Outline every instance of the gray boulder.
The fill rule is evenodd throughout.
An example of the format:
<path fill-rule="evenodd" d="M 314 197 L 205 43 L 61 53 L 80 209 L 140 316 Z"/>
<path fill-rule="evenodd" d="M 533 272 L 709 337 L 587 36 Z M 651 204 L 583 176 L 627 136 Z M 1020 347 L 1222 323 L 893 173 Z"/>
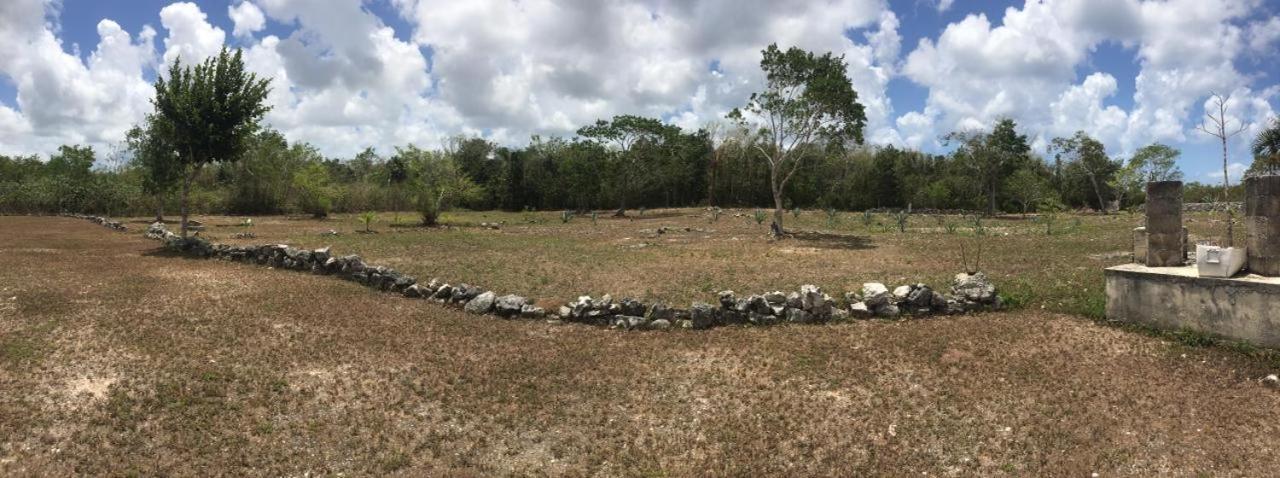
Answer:
<path fill-rule="evenodd" d="M 498 298 L 494 304 L 495 312 L 499 315 L 505 317 L 512 317 L 520 314 L 525 305 L 527 305 L 527 299 L 517 295 L 505 295 Z"/>
<path fill-rule="evenodd" d="M 813 316 L 808 312 L 802 309 L 793 309 L 795 308 L 787 310 L 786 321 L 794 323 L 808 323 L 812 322 Z"/>
<path fill-rule="evenodd" d="M 420 298 L 424 296 L 424 291 L 421 286 L 417 284 L 414 284 L 404 289 L 403 294 L 405 297 L 412 298 Z"/>
<path fill-rule="evenodd" d="M 734 291 L 730 290 L 726 290 L 718 293 L 718 299 L 723 309 L 731 309 L 735 308 L 737 301 Z"/>
<path fill-rule="evenodd" d="M 930 287 L 920 284 L 913 288 L 906 298 L 906 302 L 914 309 L 927 309 L 932 308 L 934 299 L 934 293 Z"/>
<path fill-rule="evenodd" d="M 993 283 L 988 280 L 984 273 L 979 272 L 971 275 L 964 273 L 957 274 L 952 285 L 952 290 L 954 294 L 964 299 L 981 304 L 991 304 L 995 302 L 996 294 L 996 289 Z"/>
<path fill-rule="evenodd" d="M 804 308 L 804 301 L 800 292 L 790 292 L 787 296 L 786 305 L 791 308 Z"/>
<path fill-rule="evenodd" d="M 619 313 L 623 315 L 637 316 L 641 316 L 645 315 L 646 307 L 643 303 L 631 298 L 623 298 L 617 305 L 619 309 Z"/>
<path fill-rule="evenodd" d="M 846 310 L 838 308 L 832 308 L 830 315 L 830 320 L 839 322 L 847 320 L 851 317 L 851 313 Z"/>
<path fill-rule="evenodd" d="M 475 314 L 485 314 L 490 312 L 494 306 L 496 294 L 490 291 L 476 295 L 465 304 L 464 311 Z"/>
<path fill-rule="evenodd" d="M 763 295 L 763 299 L 772 306 L 786 304 L 786 296 L 783 292 L 779 291 L 775 291 L 773 292 L 769 292 Z"/>
<path fill-rule="evenodd" d="M 908 297 L 911 293 L 914 288 L 910 285 L 903 285 L 898 287 L 893 290 L 893 299 L 897 302 L 901 302 L 906 301 Z"/>
<path fill-rule="evenodd" d="M 888 304 L 884 304 L 875 308 L 874 312 L 876 316 L 889 317 L 894 317 L 900 315 L 900 310 L 898 306 L 890 303 Z"/>
<path fill-rule="evenodd" d="M 543 308 L 535 306 L 531 304 L 525 304 L 521 309 L 520 316 L 524 318 L 543 318 L 547 316 L 546 312 Z"/>
<path fill-rule="evenodd" d="M 864 283 L 861 294 L 862 300 L 868 308 L 872 309 L 889 303 L 892 297 L 892 295 L 884 284 L 880 283 Z"/>
<path fill-rule="evenodd" d="M 691 306 L 689 312 L 689 319 L 691 323 L 691 328 L 700 329 L 710 328 L 714 324 L 716 315 L 714 306 L 701 302 L 694 302 Z"/>
<path fill-rule="evenodd" d="M 629 330 L 641 329 L 646 328 L 650 320 L 640 316 L 616 316 L 615 321 L 615 325 L 621 328 Z"/>

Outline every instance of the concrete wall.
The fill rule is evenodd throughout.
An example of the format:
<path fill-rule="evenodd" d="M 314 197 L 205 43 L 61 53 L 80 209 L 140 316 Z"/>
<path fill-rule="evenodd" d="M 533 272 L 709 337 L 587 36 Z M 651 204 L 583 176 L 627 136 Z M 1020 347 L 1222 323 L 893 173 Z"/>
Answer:
<path fill-rule="evenodd" d="M 1105 272 L 1107 302 L 1106 315 L 1109 319 L 1138 323 L 1170 330 L 1187 329 L 1244 341 L 1264 347 L 1280 348 L 1280 278 L 1254 276 L 1226 279 L 1198 277 L 1194 266 L 1150 268 L 1135 263 L 1108 268 Z"/>

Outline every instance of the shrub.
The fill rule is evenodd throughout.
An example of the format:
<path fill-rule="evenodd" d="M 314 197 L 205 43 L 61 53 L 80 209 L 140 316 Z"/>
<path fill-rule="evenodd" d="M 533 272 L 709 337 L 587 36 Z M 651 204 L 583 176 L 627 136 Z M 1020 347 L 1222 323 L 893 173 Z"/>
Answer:
<path fill-rule="evenodd" d="M 327 217 L 332 208 L 333 196 L 328 169 L 319 163 L 309 163 L 294 174 L 293 179 L 293 185 L 298 209 L 317 218 Z"/>
<path fill-rule="evenodd" d="M 373 211 L 368 211 L 361 214 L 358 218 L 363 223 L 365 227 L 364 232 L 371 232 L 371 224 L 377 220 L 377 216 Z"/>
<path fill-rule="evenodd" d="M 895 221 L 898 227 L 899 231 L 905 233 L 908 224 L 910 213 L 904 210 L 901 210 L 894 214 Z"/>

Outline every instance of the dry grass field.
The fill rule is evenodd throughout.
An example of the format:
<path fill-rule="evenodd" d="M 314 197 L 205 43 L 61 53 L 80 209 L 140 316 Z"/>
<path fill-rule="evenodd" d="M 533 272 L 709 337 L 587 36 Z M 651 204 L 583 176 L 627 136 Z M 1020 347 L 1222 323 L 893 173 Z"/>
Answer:
<path fill-rule="evenodd" d="M 802 214 L 796 227 L 810 232 L 794 240 L 770 243 L 746 211 L 729 211 L 716 222 L 698 210 L 648 212 L 645 218 L 559 221 L 557 214 L 462 213 L 446 218 L 455 228 L 426 229 L 375 224 L 378 234 L 357 234 L 354 219 L 255 218 L 254 241 L 326 246 L 427 278 L 436 275 L 555 302 L 582 293 L 607 292 L 676 300 L 708 297 L 721 287 L 755 293 L 812 282 L 831 290 L 848 289 L 865 281 L 942 283 L 959 268 L 957 243 L 983 244 L 983 267 L 1020 307 L 1015 311 L 930 319 L 857 321 L 845 324 L 631 333 L 582 326 L 470 316 L 454 309 L 370 291 L 354 283 L 249 265 L 172 257 L 135 232 L 119 233 L 73 218 L 0 217 L 0 476 L 119 475 L 402 475 L 415 476 L 544 475 L 834 475 L 965 476 L 1270 475 L 1280 457 L 1280 392 L 1262 386 L 1257 378 L 1278 371 L 1269 354 L 1202 346 L 1090 320 L 1100 309 L 1101 267 L 1122 261 L 1135 216 L 1060 218 L 1064 233 L 1045 237 L 1042 224 L 1012 219 L 986 222 L 987 234 L 977 237 L 966 222 L 948 234 L 948 219 L 916 218 L 905 235 L 883 215 L 867 225 L 851 214 L 830 225 L 819 211 Z M 240 218 L 209 217 L 206 235 L 228 243 Z M 1215 229 L 1206 217 L 1194 217 L 1193 233 L 1206 236 Z M 505 221 L 500 231 L 470 227 L 468 223 Z"/>

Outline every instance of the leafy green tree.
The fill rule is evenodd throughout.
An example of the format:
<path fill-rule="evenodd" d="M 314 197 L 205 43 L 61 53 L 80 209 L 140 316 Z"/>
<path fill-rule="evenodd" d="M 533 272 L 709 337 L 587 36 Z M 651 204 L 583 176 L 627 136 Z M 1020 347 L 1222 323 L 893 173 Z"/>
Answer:
<path fill-rule="evenodd" d="M 330 184 L 331 180 L 328 168 L 320 162 L 309 162 L 296 172 L 293 176 L 293 188 L 298 208 L 302 211 L 310 214 L 315 218 L 327 217 L 331 209 L 333 193 Z"/>
<path fill-rule="evenodd" d="M 162 75 L 156 80 L 153 104 L 156 110 L 157 130 L 176 152 L 175 158 L 184 170 L 181 205 L 181 229 L 183 238 L 187 237 L 188 223 L 188 202 L 191 182 L 205 164 L 237 161 L 245 151 L 247 139 L 258 130 L 258 122 L 271 108 L 264 103 L 270 88 L 270 79 L 261 79 L 245 70 L 240 49 L 232 55 L 225 47 L 219 54 L 193 66 L 184 66 L 179 58 L 170 68 L 167 77 Z"/>
<path fill-rule="evenodd" d="M 290 145 L 282 133 L 267 127 L 246 140 L 246 151 L 239 160 L 233 163 L 220 164 L 216 166 L 220 181 L 226 184 L 230 193 L 227 202 L 229 211 L 240 214 L 277 214 L 285 211 L 290 200 L 293 176 L 306 162 L 319 159 L 319 153 L 304 143 Z"/>
<path fill-rule="evenodd" d="M 761 67 L 766 75 L 765 91 L 753 93 L 744 108 L 731 111 L 728 117 L 742 124 L 759 119 L 763 124 L 756 147 L 768 164 L 771 191 L 773 195 L 775 231 L 783 231 L 783 191 L 806 157 L 804 147 L 818 142 L 840 144 L 850 140 L 861 145 L 866 119 L 864 108 L 858 101 L 858 96 L 846 74 L 846 66 L 843 56 L 835 56 L 829 52 L 820 56 L 795 47 L 782 51 L 773 43 L 762 51 Z"/>
<path fill-rule="evenodd" d="M 440 215 L 448 211 L 459 202 L 475 198 L 483 191 L 464 174 L 450 155 L 423 150 L 411 144 L 403 148 L 396 148 L 395 158 L 400 158 L 410 170 L 412 179 L 411 183 L 416 195 L 415 203 L 424 225 L 431 226 L 438 224 Z"/>
<path fill-rule="evenodd" d="M 1046 179 L 1029 168 L 1023 168 L 1015 172 L 1007 181 L 1007 188 L 1012 198 L 1021 208 L 1021 212 L 1025 216 L 1030 208 L 1038 204 L 1046 198 L 1051 196 L 1053 191 Z"/>
<path fill-rule="evenodd" d="M 1155 181 L 1170 181 L 1182 179 L 1182 174 L 1175 163 L 1181 152 L 1166 145 L 1158 143 L 1154 143 L 1138 150 L 1128 162 L 1117 169 L 1109 185 L 1116 195 L 1117 200 L 1123 204 L 1126 198 L 1137 198 L 1143 195 L 1145 183 Z"/>
<path fill-rule="evenodd" d="M 632 115 L 614 116 L 610 121 L 598 120 L 595 124 L 582 127 L 577 132 L 579 136 L 617 147 L 612 153 L 613 161 L 614 185 L 618 193 L 619 208 L 616 215 L 624 216 L 628 201 L 634 196 L 636 192 L 649 184 L 654 176 L 645 173 L 653 166 L 650 161 L 651 157 L 638 151 L 645 148 L 659 146 L 671 133 L 672 126 L 663 124 L 660 120 Z"/>
<path fill-rule="evenodd" d="M 1111 161 L 1106 154 L 1104 145 L 1081 130 L 1070 137 L 1059 137 L 1052 140 L 1049 150 L 1054 154 L 1056 159 L 1067 164 L 1071 170 L 1080 172 L 1087 180 L 1097 200 L 1097 207 L 1099 211 L 1106 212 L 1108 208 L 1107 193 L 1106 188 L 1119 168 L 1117 164 Z"/>
<path fill-rule="evenodd" d="M 1245 176 L 1269 175 L 1280 174 L 1280 118 L 1273 118 L 1271 122 L 1255 139 L 1252 144 L 1253 161 Z"/>
<path fill-rule="evenodd" d="M 1108 183 L 1109 188 L 1113 191 L 1117 202 L 1122 208 L 1125 203 L 1126 198 L 1133 198 L 1142 195 L 1146 181 L 1143 173 L 1140 168 L 1131 162 L 1119 167 Z"/>
<path fill-rule="evenodd" d="M 1003 189 L 1006 182 L 1019 167 L 1026 165 L 1030 150 L 1026 135 L 1017 134 L 1016 123 L 1011 119 L 1005 118 L 998 121 L 990 133 L 976 131 L 960 132 L 952 132 L 945 137 L 948 142 L 959 142 L 959 147 L 955 153 L 957 160 L 976 180 L 986 198 L 986 211 L 988 215 L 996 214 L 998 207 L 998 196 Z"/>
<path fill-rule="evenodd" d="M 1183 176 L 1176 163 L 1181 152 L 1171 147 L 1160 143 L 1154 143 L 1138 150 L 1130 160 L 1128 166 L 1135 169 L 1143 182 L 1161 181 L 1172 181 L 1181 180 Z"/>
<path fill-rule="evenodd" d="M 154 198 L 156 209 L 155 221 L 163 222 L 165 201 L 182 180 L 182 171 L 174 148 L 158 130 L 157 119 L 152 115 L 148 115 L 142 124 L 133 126 L 126 134 L 126 148 L 131 154 L 133 164 L 143 171 L 142 182 L 142 190 Z"/>
<path fill-rule="evenodd" d="M 92 147 L 77 145 L 63 145 L 58 148 L 58 152 L 50 157 L 46 170 L 50 175 L 58 177 L 80 184 L 89 181 L 92 175 L 91 169 L 95 160 L 95 154 Z"/>

